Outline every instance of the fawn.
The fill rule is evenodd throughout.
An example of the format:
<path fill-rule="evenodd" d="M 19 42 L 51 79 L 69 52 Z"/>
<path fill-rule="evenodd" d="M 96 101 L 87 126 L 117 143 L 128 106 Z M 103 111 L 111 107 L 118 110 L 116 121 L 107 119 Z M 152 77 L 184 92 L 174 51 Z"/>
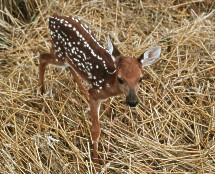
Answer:
<path fill-rule="evenodd" d="M 49 18 L 49 25 L 50 33 L 53 43 L 53 50 L 49 53 L 41 53 L 39 60 L 39 85 L 42 94 L 45 90 L 44 85 L 44 76 L 45 70 L 48 64 L 55 65 L 61 67 L 68 67 L 83 94 L 89 99 L 92 127 L 91 129 L 93 145 L 93 160 L 95 164 L 98 164 L 98 145 L 100 133 L 101 132 L 100 127 L 99 118 L 100 106 L 102 102 L 110 97 L 122 94 L 126 95 L 126 102 L 129 106 L 134 107 L 138 104 L 138 99 L 137 94 L 139 86 L 139 82 L 141 82 L 143 76 L 142 71 L 142 67 L 149 66 L 160 56 L 161 50 L 160 46 L 150 48 L 143 53 L 139 58 L 127 57 L 122 56 L 120 52 L 117 48 L 111 41 L 108 36 L 108 49 L 105 49 L 97 40 L 87 26 L 81 23 L 78 19 L 67 16 L 58 16 L 56 14 Z M 81 79 L 89 85 L 90 89 L 86 90 L 82 84 Z"/>

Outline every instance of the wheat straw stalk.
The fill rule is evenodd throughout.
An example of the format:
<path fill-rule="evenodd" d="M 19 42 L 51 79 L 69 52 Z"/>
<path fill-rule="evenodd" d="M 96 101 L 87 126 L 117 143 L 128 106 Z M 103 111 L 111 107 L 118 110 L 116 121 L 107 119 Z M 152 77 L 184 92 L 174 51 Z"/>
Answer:
<path fill-rule="evenodd" d="M 46 84 L 47 92 L 43 97 L 37 92 L 38 70 L 38 56 L 41 51 L 48 51 L 51 47 L 46 19 L 53 13 L 78 17 L 92 29 L 96 36 L 105 46 L 108 32 L 114 37 L 114 42 L 124 54 L 136 57 L 149 46 L 158 44 L 162 46 L 162 55 L 160 60 L 150 68 L 146 69 L 144 73 L 144 80 L 140 87 L 139 95 L 140 103 L 137 108 L 132 109 L 125 105 L 123 96 L 112 99 L 111 105 L 114 106 L 114 117 L 112 121 L 107 116 L 105 104 L 103 105 L 100 118 L 102 130 L 99 152 L 102 162 L 101 167 L 103 173 L 192 173 L 215 173 L 215 145 L 214 141 L 215 123 L 215 102 L 214 98 L 215 84 L 214 80 L 215 74 L 215 49 L 214 42 L 215 34 L 214 25 L 215 19 L 214 2 L 210 1 L 175 2 L 171 1 L 160 2 L 154 1 L 144 1 L 132 2 L 127 0 L 123 1 L 75 1 L 36 1 L 25 1 L 22 7 L 18 5 L 19 1 L 7 1 L 11 3 L 1 6 L 0 33 L 0 168 L 0 173 L 92 173 L 93 165 L 90 158 L 91 154 L 91 144 L 90 131 L 91 123 L 87 112 L 88 104 L 86 100 L 80 93 L 70 74 L 67 70 L 60 70 L 50 67 L 46 74 Z"/>

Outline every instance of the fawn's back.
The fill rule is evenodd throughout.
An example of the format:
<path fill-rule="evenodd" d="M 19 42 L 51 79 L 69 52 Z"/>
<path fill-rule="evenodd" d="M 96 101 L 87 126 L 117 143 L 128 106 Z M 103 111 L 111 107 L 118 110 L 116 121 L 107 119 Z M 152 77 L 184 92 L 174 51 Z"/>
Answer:
<path fill-rule="evenodd" d="M 53 45 L 55 52 L 57 62 L 66 64 L 72 67 L 81 77 L 92 85 L 93 88 L 100 89 L 104 86 L 105 77 L 115 73 L 116 69 L 110 53 L 100 44 L 89 29 L 77 19 L 71 17 L 67 17 L 54 15 L 54 16 L 49 18 L 49 26 L 51 37 L 53 41 Z"/>

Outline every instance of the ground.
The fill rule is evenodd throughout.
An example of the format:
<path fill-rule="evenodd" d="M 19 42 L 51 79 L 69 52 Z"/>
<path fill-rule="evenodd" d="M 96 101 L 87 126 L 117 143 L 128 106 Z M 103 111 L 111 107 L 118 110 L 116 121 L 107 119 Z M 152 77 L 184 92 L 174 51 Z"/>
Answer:
<path fill-rule="evenodd" d="M 91 124 L 88 109 L 89 105 L 86 99 L 81 95 L 68 70 L 60 70 L 50 66 L 45 75 L 46 93 L 42 96 L 38 91 L 38 57 L 41 52 L 48 52 L 51 47 L 50 37 L 47 22 L 48 17 L 54 13 L 77 17 L 90 28 L 101 43 L 106 47 L 108 34 L 110 34 L 114 43 L 124 55 L 137 57 L 149 47 L 159 44 L 162 48 L 161 58 L 150 67 L 143 69 L 144 78 L 140 86 L 139 96 L 140 104 L 135 108 L 126 107 L 124 95 L 112 98 L 111 103 L 114 119 L 108 118 L 105 103 L 102 107 L 100 120 L 102 129 L 99 147 L 102 172 L 111 174 L 166 173 L 215 173 L 215 167 L 215 71 L 215 3 L 209 0 L 205 1 L 187 1 L 181 0 L 173 1 L 169 0 L 163 1 L 97 0 L 41 1 L 36 2 L 15 0 L 13 1 L 2 1 L 0 15 L 0 138 L 0 173 L 4 174 L 19 173 L 81 173 L 92 173 L 93 165 L 90 158 L 91 154 Z"/>

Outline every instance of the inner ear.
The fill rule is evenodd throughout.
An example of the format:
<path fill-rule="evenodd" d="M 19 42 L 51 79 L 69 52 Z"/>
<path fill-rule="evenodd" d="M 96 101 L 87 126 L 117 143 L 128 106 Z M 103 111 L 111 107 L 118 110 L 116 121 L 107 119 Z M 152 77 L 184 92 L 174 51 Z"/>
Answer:
<path fill-rule="evenodd" d="M 108 47 L 109 53 L 113 56 L 114 56 L 115 59 L 119 59 L 117 58 L 121 56 L 121 53 L 118 49 L 112 42 L 109 36 L 108 37 Z M 113 61 L 115 61 L 114 59 Z"/>
<path fill-rule="evenodd" d="M 110 39 L 109 34 L 108 37 L 108 49 L 110 54 L 112 55 L 113 53 L 113 44 L 111 40 Z"/>
<path fill-rule="evenodd" d="M 161 52 L 161 47 L 159 46 L 155 46 L 157 47 L 153 47 L 146 50 L 138 59 L 138 61 L 140 61 L 143 67 L 146 66 L 148 66 L 154 63 L 159 57 Z"/>

